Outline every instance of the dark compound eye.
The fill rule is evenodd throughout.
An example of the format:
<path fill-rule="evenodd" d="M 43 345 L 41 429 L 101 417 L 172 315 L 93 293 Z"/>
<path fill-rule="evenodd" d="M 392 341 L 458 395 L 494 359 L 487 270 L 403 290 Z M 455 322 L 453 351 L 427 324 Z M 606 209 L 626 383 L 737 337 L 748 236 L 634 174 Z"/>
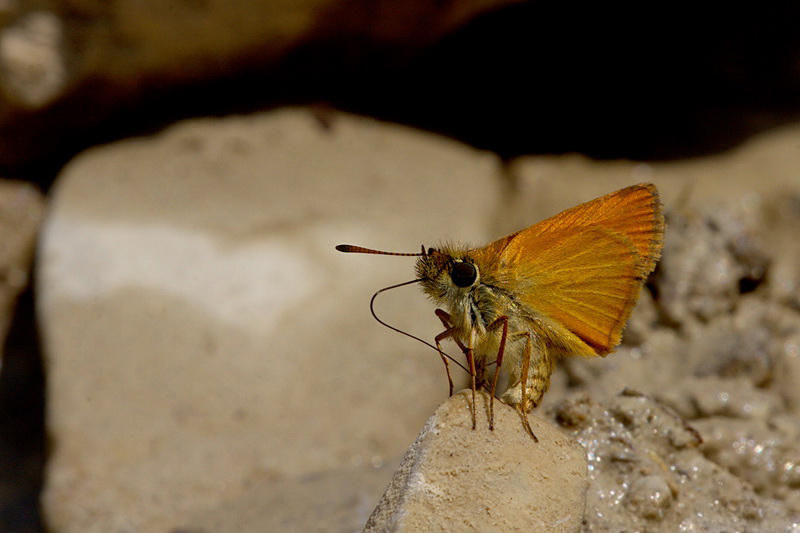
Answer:
<path fill-rule="evenodd" d="M 462 288 L 471 286 L 475 281 L 477 277 L 477 270 L 473 264 L 465 262 L 455 262 L 453 265 L 450 275 L 455 285 Z"/>

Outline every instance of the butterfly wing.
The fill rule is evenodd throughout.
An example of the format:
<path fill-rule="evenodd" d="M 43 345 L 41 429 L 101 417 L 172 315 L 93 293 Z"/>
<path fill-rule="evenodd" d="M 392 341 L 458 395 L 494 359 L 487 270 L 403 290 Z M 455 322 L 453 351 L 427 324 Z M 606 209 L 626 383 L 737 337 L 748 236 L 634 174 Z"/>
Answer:
<path fill-rule="evenodd" d="M 541 332 L 550 344 L 560 345 L 563 351 L 584 355 L 603 355 L 609 352 L 620 342 L 622 330 L 634 306 L 647 275 L 652 271 L 660 254 L 664 228 L 663 217 L 655 186 L 643 184 L 624 189 L 570 209 L 526 229 L 498 240 L 477 251 L 489 268 L 488 274 L 509 290 L 536 323 L 542 324 L 547 331 Z"/>
<path fill-rule="evenodd" d="M 663 242 L 664 219 L 657 190 L 653 184 L 644 183 L 622 189 L 604 196 L 566 210 L 531 227 L 516 234 L 540 235 L 562 228 L 596 226 L 627 236 L 642 258 L 642 268 L 644 277 L 652 271 L 659 258 Z"/>

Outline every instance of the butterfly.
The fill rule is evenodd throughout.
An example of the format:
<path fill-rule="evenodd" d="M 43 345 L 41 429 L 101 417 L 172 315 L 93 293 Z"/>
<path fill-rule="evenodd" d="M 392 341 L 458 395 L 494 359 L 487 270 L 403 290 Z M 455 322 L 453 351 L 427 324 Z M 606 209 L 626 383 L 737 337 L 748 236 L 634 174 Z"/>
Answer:
<path fill-rule="evenodd" d="M 466 356 L 472 391 L 472 425 L 476 428 L 475 395 L 477 390 L 486 389 L 490 392 L 489 426 L 493 429 L 493 405 L 500 369 L 508 373 L 509 383 L 500 400 L 518 411 L 528 434 L 537 441 L 526 415 L 540 402 L 548 387 L 557 359 L 568 356 L 594 357 L 607 355 L 620 343 L 623 329 L 648 276 L 654 269 L 661 253 L 665 226 L 661 203 L 655 185 L 644 183 L 625 188 L 566 210 L 552 217 L 481 247 L 447 244 L 412 254 L 383 252 L 350 245 L 337 245 L 339 251 L 417 256 L 415 281 L 438 307 L 435 312 L 445 329 L 434 339 L 445 366 L 452 396 L 453 385 L 448 362 L 440 344 L 447 339 L 454 341 Z"/>

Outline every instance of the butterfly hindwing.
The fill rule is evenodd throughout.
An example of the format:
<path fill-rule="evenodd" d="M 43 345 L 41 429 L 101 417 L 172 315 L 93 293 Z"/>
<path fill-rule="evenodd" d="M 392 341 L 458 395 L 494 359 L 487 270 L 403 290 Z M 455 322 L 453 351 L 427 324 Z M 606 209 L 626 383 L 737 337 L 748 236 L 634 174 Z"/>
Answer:
<path fill-rule="evenodd" d="M 619 343 L 622 330 L 643 285 L 641 259 L 629 239 L 623 235 L 597 226 L 582 229 L 568 228 L 530 237 L 521 235 L 505 249 L 509 260 L 516 263 L 518 299 L 537 316 L 542 316 L 563 326 L 589 346 L 597 356 L 608 353 Z M 521 254 L 526 254 L 525 260 L 520 261 Z M 582 355 L 593 355 L 582 350 Z"/>

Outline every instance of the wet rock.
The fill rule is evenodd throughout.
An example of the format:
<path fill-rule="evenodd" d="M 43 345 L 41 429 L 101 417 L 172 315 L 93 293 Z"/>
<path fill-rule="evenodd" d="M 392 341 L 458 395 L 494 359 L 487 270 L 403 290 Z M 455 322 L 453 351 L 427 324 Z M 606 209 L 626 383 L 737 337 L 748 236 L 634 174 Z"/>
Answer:
<path fill-rule="evenodd" d="M 749 484 L 705 456 L 701 450 L 700 433 L 665 406 L 646 396 L 630 391 L 598 403 L 585 394 L 576 394 L 554 407 L 551 412 L 555 419 L 583 445 L 589 458 L 589 489 L 582 531 L 712 531 L 729 530 L 784 531 L 794 523 L 791 514 L 779 502 L 757 493 Z"/>
<path fill-rule="evenodd" d="M 789 511 L 796 514 L 800 512 L 798 505 L 800 494 L 800 428 L 793 417 L 782 414 L 754 420 L 748 419 L 721 419 L 712 416 L 693 423 L 704 436 L 704 441 L 701 448 L 705 456 L 752 486 L 756 492 L 762 496 L 785 502 Z"/>

